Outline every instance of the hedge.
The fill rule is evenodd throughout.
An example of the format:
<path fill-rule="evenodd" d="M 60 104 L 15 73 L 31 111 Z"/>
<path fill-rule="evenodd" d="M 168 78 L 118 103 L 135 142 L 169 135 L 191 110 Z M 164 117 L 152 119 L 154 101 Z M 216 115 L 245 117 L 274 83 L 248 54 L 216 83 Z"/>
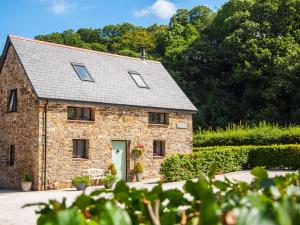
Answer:
<path fill-rule="evenodd" d="M 275 124 L 275 125 L 268 124 L 262 121 L 258 126 L 240 125 L 232 125 L 228 126 L 225 130 L 221 129 L 215 131 L 209 130 L 196 132 L 193 137 L 193 141 L 194 147 L 219 146 L 231 146 L 254 145 L 261 145 L 284 144 L 293 144 L 300 143 L 300 126 L 281 127 Z"/>
<path fill-rule="evenodd" d="M 212 165 L 215 165 L 218 173 L 224 173 L 254 168 L 256 166 L 261 166 L 270 169 L 300 169 L 300 145 L 271 145 L 269 146 L 219 146 L 203 148 L 194 148 L 195 153 L 187 154 L 177 154 L 166 158 L 161 165 L 160 172 L 166 182 L 170 182 L 195 178 L 199 176 L 200 172 L 206 172 L 210 169 Z"/>

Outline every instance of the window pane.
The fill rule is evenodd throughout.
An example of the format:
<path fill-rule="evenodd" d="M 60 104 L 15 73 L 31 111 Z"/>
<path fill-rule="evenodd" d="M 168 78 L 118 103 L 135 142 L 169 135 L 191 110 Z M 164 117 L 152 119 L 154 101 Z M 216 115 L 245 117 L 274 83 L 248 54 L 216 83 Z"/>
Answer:
<path fill-rule="evenodd" d="M 76 117 L 77 119 L 81 119 L 83 115 L 83 109 L 81 108 L 76 108 Z"/>
<path fill-rule="evenodd" d="M 165 123 L 165 114 L 159 114 L 159 119 L 160 117 L 159 122 L 161 123 Z"/>
<path fill-rule="evenodd" d="M 144 88 L 148 88 L 147 84 L 145 82 L 142 78 L 140 74 L 133 72 L 129 72 L 129 73 L 132 77 L 136 83 L 138 87 Z"/>
<path fill-rule="evenodd" d="M 91 109 L 87 108 L 84 108 L 83 111 L 83 119 L 90 120 L 91 118 Z"/>
<path fill-rule="evenodd" d="M 15 157 L 15 149 L 14 145 L 12 145 L 10 146 L 9 157 L 8 163 L 11 167 L 12 166 L 14 165 Z"/>
<path fill-rule="evenodd" d="M 157 147 L 156 143 L 158 142 L 154 141 L 153 142 L 153 155 L 157 155 Z"/>
<path fill-rule="evenodd" d="M 72 154 L 73 152 L 73 157 L 76 158 L 77 156 L 77 140 L 73 140 L 73 150 Z"/>
<path fill-rule="evenodd" d="M 165 142 L 163 141 L 155 141 L 157 140 L 153 141 L 153 155 L 156 156 L 164 156 L 165 148 Z"/>
<path fill-rule="evenodd" d="M 85 158 L 86 156 L 86 140 L 73 140 L 73 157 L 76 158 Z"/>
<path fill-rule="evenodd" d="M 84 80 L 93 81 L 93 80 L 89 74 L 85 66 L 81 65 L 79 65 L 73 64 L 74 67 L 77 73 L 82 80 Z"/>
<path fill-rule="evenodd" d="M 83 140 L 78 140 L 78 156 L 82 158 L 85 158 L 85 141 Z"/>
<path fill-rule="evenodd" d="M 68 119 L 75 119 L 76 117 L 76 112 L 75 108 L 68 107 Z"/>
<path fill-rule="evenodd" d="M 161 153 L 162 151 L 161 150 L 162 144 L 161 146 L 161 141 L 158 141 L 157 144 L 157 153 L 160 157 L 162 155 Z"/>
<path fill-rule="evenodd" d="M 10 93 L 8 103 L 8 112 L 15 112 L 17 107 L 17 94 L 16 90 L 11 90 Z"/>

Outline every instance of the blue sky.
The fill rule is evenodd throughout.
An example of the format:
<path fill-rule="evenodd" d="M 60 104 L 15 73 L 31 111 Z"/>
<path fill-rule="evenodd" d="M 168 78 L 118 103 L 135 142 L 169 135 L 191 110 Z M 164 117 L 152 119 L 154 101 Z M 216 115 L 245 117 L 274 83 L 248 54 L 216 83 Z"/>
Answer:
<path fill-rule="evenodd" d="M 32 38 L 36 35 L 41 34 L 45 34 L 53 32 L 61 32 L 67 29 L 72 29 L 77 30 L 78 28 L 85 27 L 99 28 L 109 24 L 115 24 L 125 22 L 129 22 L 141 26 L 147 26 L 154 23 L 164 24 L 168 23 L 170 16 L 179 8 L 185 8 L 190 9 L 197 5 L 205 5 L 216 11 L 226 0 L 107 0 L 17 0 L 0 0 L 0 44 L 1 52 L 8 33 L 11 34 Z"/>

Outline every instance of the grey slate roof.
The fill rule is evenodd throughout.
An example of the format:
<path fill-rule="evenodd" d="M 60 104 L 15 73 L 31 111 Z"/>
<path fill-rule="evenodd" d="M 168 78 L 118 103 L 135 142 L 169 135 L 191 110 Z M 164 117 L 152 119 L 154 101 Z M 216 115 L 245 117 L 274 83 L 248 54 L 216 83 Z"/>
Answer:
<path fill-rule="evenodd" d="M 116 55 L 49 43 L 13 36 L 8 36 L 21 61 L 36 93 L 41 98 L 90 102 L 145 107 L 192 111 L 197 110 L 165 69 L 161 63 L 153 61 Z M 82 81 L 78 76 L 70 63 L 79 63 L 84 64 L 96 82 Z M 127 71 L 136 71 L 141 75 L 151 89 L 139 88 L 135 83 Z"/>

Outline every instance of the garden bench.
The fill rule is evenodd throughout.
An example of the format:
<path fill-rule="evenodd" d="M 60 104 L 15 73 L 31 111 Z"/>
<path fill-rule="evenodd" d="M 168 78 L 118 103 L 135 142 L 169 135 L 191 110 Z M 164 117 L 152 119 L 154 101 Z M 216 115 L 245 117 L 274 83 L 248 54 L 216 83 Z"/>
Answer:
<path fill-rule="evenodd" d="M 84 176 L 88 176 L 90 179 L 92 181 L 97 183 L 97 181 L 99 181 L 105 177 L 107 173 L 107 171 L 103 169 L 91 168 L 89 169 L 83 170 L 83 174 Z"/>

